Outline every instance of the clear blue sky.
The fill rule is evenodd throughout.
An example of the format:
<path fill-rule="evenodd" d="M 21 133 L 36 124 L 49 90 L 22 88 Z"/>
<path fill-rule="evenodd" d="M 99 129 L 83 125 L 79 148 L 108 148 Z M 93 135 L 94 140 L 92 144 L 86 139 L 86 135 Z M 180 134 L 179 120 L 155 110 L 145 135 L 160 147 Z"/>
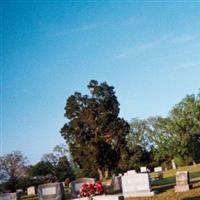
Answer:
<path fill-rule="evenodd" d="M 51 151 L 55 145 L 65 142 L 60 135 L 59 131 L 66 120 L 64 116 L 64 108 L 67 97 L 75 91 L 79 91 L 84 94 L 88 92 L 86 87 L 90 79 L 95 79 L 100 82 L 105 81 L 114 86 L 120 105 L 120 116 L 128 120 L 135 117 L 144 118 L 157 115 L 166 116 L 170 109 L 187 94 L 197 93 L 200 86 L 200 3 L 174 3 L 170 1 L 166 3 L 135 2 L 131 3 L 123 3 L 119 1 L 100 2 L 74 1 L 28 1 L 5 1 L 1 3 L 1 52 L 2 56 L 1 67 L 1 154 L 5 154 L 15 150 L 20 150 L 28 157 L 31 163 L 39 161 L 42 155 Z"/>

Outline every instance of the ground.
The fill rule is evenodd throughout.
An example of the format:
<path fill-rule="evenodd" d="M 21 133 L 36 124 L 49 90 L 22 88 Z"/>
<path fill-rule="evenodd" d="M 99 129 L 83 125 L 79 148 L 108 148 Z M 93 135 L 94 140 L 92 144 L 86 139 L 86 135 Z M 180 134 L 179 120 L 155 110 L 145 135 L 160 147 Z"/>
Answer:
<path fill-rule="evenodd" d="M 163 180 L 155 181 L 152 184 L 152 189 L 158 193 L 153 197 L 139 198 L 128 198 L 125 200 L 200 200 L 200 165 L 195 165 L 197 166 L 192 166 L 182 167 L 178 170 L 188 170 L 190 173 L 190 179 L 192 184 L 192 188 L 190 191 L 186 192 L 177 193 L 174 191 L 175 181 L 175 175 L 176 171 L 175 170 L 171 170 L 164 172 L 164 178 Z M 155 173 L 152 173 L 151 176 L 155 177 Z"/>
<path fill-rule="evenodd" d="M 163 180 L 159 180 L 152 182 L 152 188 L 156 193 L 157 194 L 153 197 L 133 198 L 127 198 L 124 200 L 200 200 L 200 164 L 196 165 L 184 167 L 179 168 L 178 170 L 186 170 L 190 172 L 190 179 L 192 184 L 192 188 L 190 191 L 186 192 L 177 193 L 174 191 L 175 181 L 175 175 L 176 171 L 174 170 L 169 170 L 165 172 L 164 171 L 164 176 Z M 37 200 L 37 196 L 31 197 L 23 196 L 22 199 L 25 200 Z M 155 177 L 157 175 L 154 173 L 150 173 L 151 177 Z M 67 198 L 67 193 L 66 196 Z"/>

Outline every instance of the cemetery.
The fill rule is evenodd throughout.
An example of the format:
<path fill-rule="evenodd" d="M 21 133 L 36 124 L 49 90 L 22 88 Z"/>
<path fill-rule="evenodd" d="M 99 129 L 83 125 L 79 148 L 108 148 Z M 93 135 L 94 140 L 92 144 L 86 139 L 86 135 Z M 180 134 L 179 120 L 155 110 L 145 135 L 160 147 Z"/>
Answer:
<path fill-rule="evenodd" d="M 108 194 L 108 192 L 105 192 L 106 182 L 103 182 L 104 192 L 100 193 L 97 195 L 93 195 L 91 199 L 96 200 L 159 200 L 167 198 L 173 200 L 173 199 L 188 200 L 196 200 L 200 199 L 200 164 L 195 166 L 191 166 L 179 168 L 176 170 L 173 169 L 163 172 L 163 179 L 154 179 L 154 176 L 156 176 L 157 171 L 149 173 L 138 173 L 134 170 L 127 171 L 126 173 L 116 176 L 112 176 L 109 183 L 113 188 L 114 194 Z M 80 196 L 81 191 L 81 187 L 84 186 L 84 183 L 91 184 L 95 184 L 95 179 L 89 178 L 81 178 L 71 182 L 68 187 L 59 182 L 42 184 L 37 187 L 37 195 L 36 193 L 36 189 L 34 186 L 28 187 L 26 192 L 7 193 L 1 194 L 0 196 L 0 200 L 65 200 L 72 200 L 70 199 L 79 200 L 87 200 L 90 198 L 86 197 Z"/>
<path fill-rule="evenodd" d="M 200 93 L 196 100 L 191 101 L 195 104 L 190 106 L 191 102 L 190 96 L 182 100 L 180 104 L 174 108 L 172 114 L 167 118 L 155 118 L 152 121 L 135 119 L 129 123 L 119 116 L 119 105 L 114 92 L 114 88 L 110 86 L 105 82 L 100 84 L 94 80 L 90 80 L 88 87 L 92 96 L 76 93 L 68 98 L 66 103 L 64 116 L 69 119 L 60 130 L 61 135 L 67 144 L 58 145 L 54 147 L 53 152 L 44 155 L 38 163 L 31 165 L 27 165 L 25 156 L 19 151 L 0 157 L 0 177 L 2 177 L 0 184 L 0 200 L 93 200 L 175 200 L 200 200 L 200 160 L 198 135 L 199 127 L 194 125 L 193 129 L 188 129 L 186 121 L 184 130 L 191 130 L 191 134 L 187 131 L 182 133 L 186 136 L 183 144 L 176 145 L 176 141 L 182 141 L 183 139 L 179 132 L 179 118 L 177 119 L 177 111 L 181 117 L 186 109 L 194 108 L 194 113 L 197 113 L 196 120 L 199 119 L 198 113 L 200 109 L 196 105 L 200 105 Z M 173 135 L 178 140 L 174 140 L 168 132 L 169 126 Z M 184 150 L 183 156 L 178 152 Z M 190 145 L 195 145 L 191 150 Z M 172 152 L 171 146 L 175 147 Z M 181 146 L 184 144 L 188 144 L 188 146 Z M 194 118 L 193 114 L 189 119 Z M 195 138 L 192 136 L 197 134 Z"/>

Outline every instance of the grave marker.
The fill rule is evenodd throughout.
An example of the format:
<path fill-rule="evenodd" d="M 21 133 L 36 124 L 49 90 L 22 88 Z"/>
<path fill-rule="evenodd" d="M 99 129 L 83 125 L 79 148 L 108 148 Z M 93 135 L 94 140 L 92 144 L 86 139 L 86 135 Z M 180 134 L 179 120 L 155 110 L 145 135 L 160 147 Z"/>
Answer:
<path fill-rule="evenodd" d="M 71 185 L 71 194 L 73 198 L 77 198 L 79 194 L 80 190 L 81 187 L 83 183 L 89 183 L 93 184 L 95 183 L 95 179 L 93 178 L 82 178 L 78 179 L 74 181 L 72 181 L 70 185 Z"/>
<path fill-rule="evenodd" d="M 30 196 L 37 194 L 35 192 L 35 187 L 33 186 L 29 187 L 27 189 L 27 195 Z"/>
<path fill-rule="evenodd" d="M 58 183 L 51 183 L 40 185 L 38 187 L 38 194 L 39 200 L 50 200 L 48 199 L 55 200 L 63 200 L 64 198 L 64 189 L 62 183 L 56 182 Z"/>
<path fill-rule="evenodd" d="M 153 196 L 154 194 L 155 193 L 151 191 L 151 189 L 149 175 L 148 173 L 132 173 L 130 174 L 128 173 L 122 177 L 122 185 L 123 195 L 125 198 L 128 197 L 136 197 L 149 196 Z"/>
<path fill-rule="evenodd" d="M 190 188 L 189 174 L 188 171 L 178 171 L 180 172 L 176 172 L 176 182 L 175 191 L 177 192 L 181 192 L 188 191 Z"/>
<path fill-rule="evenodd" d="M 0 200 L 20 200 L 21 198 L 21 197 L 20 193 L 16 192 L 17 193 L 8 193 L 0 194 Z"/>

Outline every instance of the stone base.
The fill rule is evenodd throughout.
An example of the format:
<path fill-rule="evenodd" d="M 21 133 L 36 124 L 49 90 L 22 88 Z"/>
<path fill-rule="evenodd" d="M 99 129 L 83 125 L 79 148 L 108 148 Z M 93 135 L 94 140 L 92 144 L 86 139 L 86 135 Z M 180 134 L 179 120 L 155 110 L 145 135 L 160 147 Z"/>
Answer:
<path fill-rule="evenodd" d="M 142 191 L 138 192 L 133 192 L 127 193 L 123 193 L 123 195 L 125 198 L 132 197 L 143 197 L 148 196 L 146 197 L 150 196 L 154 196 L 155 193 L 152 191 L 153 192 L 149 191 Z"/>
<path fill-rule="evenodd" d="M 98 196 L 94 196 L 93 199 L 96 200 L 124 200 L 124 197 L 121 195 L 100 195 Z M 74 200 L 88 200 L 88 198 L 86 197 L 82 198 L 72 199 Z"/>
<path fill-rule="evenodd" d="M 190 187 L 188 183 L 187 185 L 177 186 L 175 186 L 175 192 L 182 192 L 189 191 Z"/>

